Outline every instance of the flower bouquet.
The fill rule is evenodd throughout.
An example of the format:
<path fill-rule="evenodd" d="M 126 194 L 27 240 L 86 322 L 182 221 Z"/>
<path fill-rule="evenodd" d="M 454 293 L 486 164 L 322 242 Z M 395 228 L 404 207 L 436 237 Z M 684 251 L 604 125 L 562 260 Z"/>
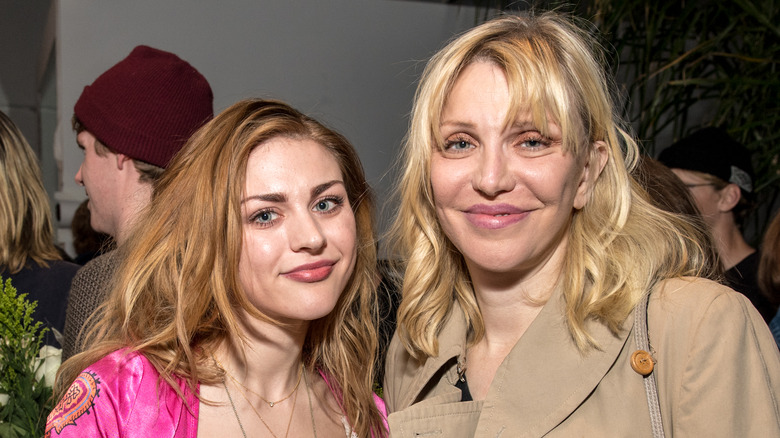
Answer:
<path fill-rule="evenodd" d="M 43 437 L 47 414 L 53 409 L 52 388 L 55 375 L 61 361 L 61 350 L 50 346 L 40 347 L 47 328 L 41 328 L 41 323 L 33 321 L 32 315 L 37 303 L 27 301 L 26 294 L 18 294 L 8 278 L 4 283 L 0 277 L 0 437 Z"/>

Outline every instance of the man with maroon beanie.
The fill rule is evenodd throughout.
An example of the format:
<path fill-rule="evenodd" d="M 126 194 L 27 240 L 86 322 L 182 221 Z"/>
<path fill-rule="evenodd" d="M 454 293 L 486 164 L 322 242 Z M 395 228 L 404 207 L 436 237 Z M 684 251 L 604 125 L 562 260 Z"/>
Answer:
<path fill-rule="evenodd" d="M 85 87 L 74 108 L 73 127 L 77 134 L 78 146 L 84 151 L 84 159 L 74 180 L 86 189 L 92 226 L 95 230 L 111 235 L 118 245 L 122 244 L 135 220 L 151 199 L 153 187 L 170 161 L 193 133 L 213 116 L 213 93 L 205 77 L 189 64 L 174 54 L 146 46 L 138 46 L 124 59 L 99 76 L 92 84 Z M 86 320 L 105 299 L 112 276 L 117 267 L 115 251 L 110 251 L 86 264 L 77 274 L 72 283 L 68 305 L 64 336 L 63 361 L 84 349 L 77 338 Z"/>

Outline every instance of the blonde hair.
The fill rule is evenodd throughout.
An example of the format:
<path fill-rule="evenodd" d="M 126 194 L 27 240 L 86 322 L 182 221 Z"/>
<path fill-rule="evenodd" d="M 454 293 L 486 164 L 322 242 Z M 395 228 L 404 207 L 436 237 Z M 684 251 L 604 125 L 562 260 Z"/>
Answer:
<path fill-rule="evenodd" d="M 123 260 L 115 278 L 111 294 L 96 328 L 87 335 L 90 349 L 66 362 L 60 371 L 58 390 L 62 393 L 83 368 L 110 352 L 126 346 L 142 352 L 174 390 L 179 391 L 172 375 L 185 377 L 192 390 L 198 382 L 215 383 L 221 381 L 221 373 L 209 356 L 223 341 L 243 339 L 239 320 L 242 309 L 254 318 L 274 322 L 249 302 L 237 278 L 243 235 L 240 200 L 244 189 L 247 158 L 256 147 L 275 137 L 310 139 L 324 146 L 337 159 L 357 226 L 357 257 L 354 270 L 333 311 L 327 316 L 311 323 L 303 352 L 304 362 L 309 369 L 320 368 L 331 376 L 342 396 L 340 402 L 355 431 L 361 436 L 382 433 L 382 419 L 372 397 L 373 370 L 371 366 L 376 351 L 376 258 L 373 228 L 373 199 L 356 152 L 345 138 L 281 102 L 262 100 L 243 100 L 231 106 L 195 133 L 184 148 L 174 159 L 159 184 L 148 209 L 121 250 Z"/>
<path fill-rule="evenodd" d="M 45 260 L 62 260 L 54 244 L 54 230 L 51 210 L 48 197 L 43 185 L 40 168 L 36 157 L 20 130 L 6 114 L 0 112 L 0 229 L 2 233 L 0 240 L 0 267 L 13 274 L 23 269 L 29 258 L 42 267 L 48 266 Z"/>
<path fill-rule="evenodd" d="M 402 151 L 402 177 L 396 192 L 400 202 L 399 213 L 390 231 L 391 247 L 406 263 L 396 330 L 404 346 L 417 359 L 438 354 L 437 336 L 455 300 L 463 310 L 473 343 L 484 335 L 484 327 L 463 258 L 443 232 L 435 213 L 430 180 L 430 159 L 433 149 L 444 145 L 439 130 L 441 114 L 448 94 L 462 69 L 476 61 L 488 61 L 505 71 L 514 108 L 510 109 L 507 122 L 514 120 L 519 113 L 529 110 L 536 126 L 546 131 L 548 116 L 561 127 L 564 150 L 583 160 L 593 152 L 593 142 L 604 141 L 609 155 L 585 208 L 573 212 L 561 282 L 566 304 L 565 317 L 573 339 L 582 351 L 596 345 L 584 326 L 587 319 L 598 319 L 616 333 L 638 299 L 660 279 L 684 275 L 708 275 L 706 257 L 694 231 L 684 219 L 651 206 L 640 186 L 629 176 L 639 154 L 638 147 L 618 117 L 610 94 L 611 86 L 604 71 L 603 53 L 586 32 L 558 13 L 548 12 L 537 15 L 503 16 L 466 31 L 433 56 L 426 67 L 416 93 L 410 129 Z"/>

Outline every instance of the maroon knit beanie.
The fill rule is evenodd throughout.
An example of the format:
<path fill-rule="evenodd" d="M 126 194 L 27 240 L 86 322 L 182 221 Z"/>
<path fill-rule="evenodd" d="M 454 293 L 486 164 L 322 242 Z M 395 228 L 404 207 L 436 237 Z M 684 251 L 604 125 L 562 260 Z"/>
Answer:
<path fill-rule="evenodd" d="M 101 75 L 90 85 L 85 87 L 74 108 L 75 115 L 87 130 L 110 149 L 141 161 L 165 168 L 171 159 L 195 131 L 213 116 L 213 94 L 207 80 L 191 65 L 174 54 L 145 46 L 137 46 L 127 57 Z"/>

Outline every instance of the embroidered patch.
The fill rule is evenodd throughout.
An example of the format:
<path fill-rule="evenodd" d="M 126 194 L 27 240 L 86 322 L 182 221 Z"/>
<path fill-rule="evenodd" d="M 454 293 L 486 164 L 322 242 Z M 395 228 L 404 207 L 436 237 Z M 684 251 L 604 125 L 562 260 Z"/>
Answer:
<path fill-rule="evenodd" d="M 75 425 L 78 418 L 85 414 L 88 414 L 90 410 L 94 405 L 94 401 L 99 395 L 100 390 L 98 386 L 101 382 L 94 373 L 88 372 L 82 372 L 68 389 L 65 395 L 49 415 L 47 419 L 47 423 L 44 438 L 49 438 L 53 429 L 59 434 L 67 425 Z"/>

